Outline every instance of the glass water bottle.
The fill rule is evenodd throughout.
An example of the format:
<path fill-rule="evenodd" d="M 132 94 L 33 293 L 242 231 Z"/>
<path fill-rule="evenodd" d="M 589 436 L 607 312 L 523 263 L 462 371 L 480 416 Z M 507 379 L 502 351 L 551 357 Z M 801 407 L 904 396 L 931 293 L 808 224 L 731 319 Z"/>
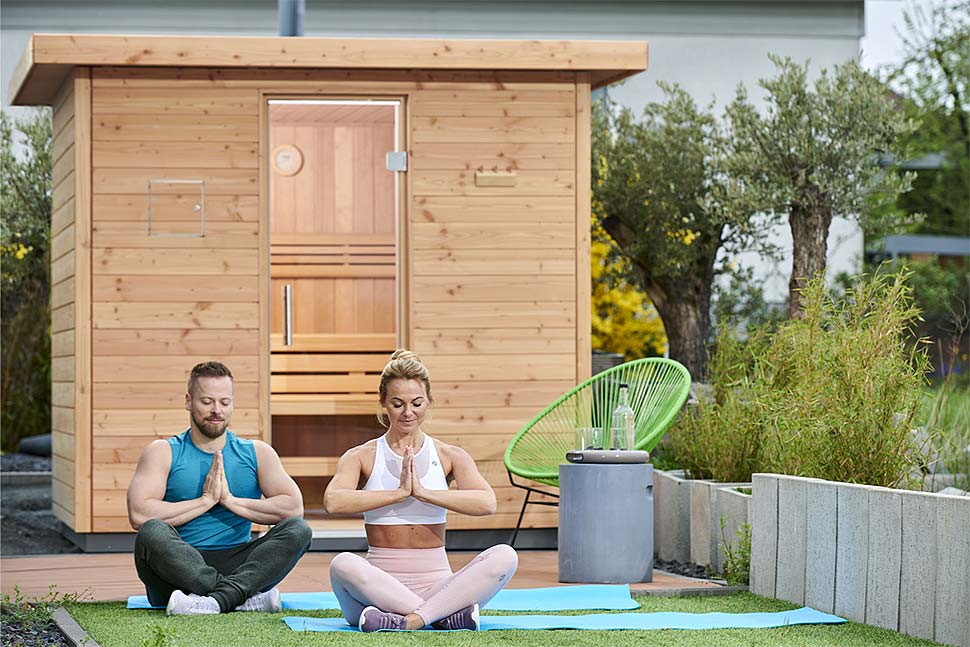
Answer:
<path fill-rule="evenodd" d="M 611 448 L 615 450 L 633 450 L 635 440 L 635 433 L 634 410 L 629 406 L 628 384 L 622 382 L 619 387 L 619 402 L 613 413 L 612 422 L 612 437 Z"/>

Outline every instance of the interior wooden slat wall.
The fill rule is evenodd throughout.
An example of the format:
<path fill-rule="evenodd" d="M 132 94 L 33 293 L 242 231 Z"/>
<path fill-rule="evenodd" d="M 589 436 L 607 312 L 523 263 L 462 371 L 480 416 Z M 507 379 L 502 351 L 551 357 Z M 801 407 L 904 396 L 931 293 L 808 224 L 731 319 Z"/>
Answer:
<path fill-rule="evenodd" d="M 179 433 L 186 425 L 182 402 L 188 368 L 200 360 L 220 357 L 234 370 L 236 379 L 234 430 L 246 437 L 269 437 L 262 393 L 270 387 L 260 368 L 261 338 L 269 339 L 268 318 L 260 312 L 260 259 L 270 251 L 260 232 L 260 96 L 393 96 L 406 98 L 410 159 L 401 224 L 404 340 L 431 369 L 436 405 L 427 429 L 433 436 L 468 448 L 499 496 L 499 513 L 491 517 L 449 519 L 452 528 L 506 528 L 514 525 L 523 494 L 509 487 L 501 453 L 518 428 L 556 397 L 588 374 L 588 256 L 588 148 L 576 141 L 588 136 L 588 79 L 577 73 L 247 70 L 94 68 L 91 81 L 90 160 L 91 186 L 90 317 L 91 432 L 88 454 L 95 466 L 84 473 L 77 464 L 74 488 L 88 481 L 91 524 L 83 526 L 72 516 L 70 482 L 55 486 L 57 513 L 78 531 L 128 532 L 124 495 L 140 451 L 150 439 Z M 149 238 L 144 230 L 147 181 L 155 177 L 206 180 L 206 238 Z M 57 241 L 58 269 L 55 352 L 70 356 L 75 315 L 65 294 L 76 278 L 69 244 Z M 69 461 L 76 445 L 69 436 L 73 382 L 55 382 L 55 460 Z M 167 192 L 167 211 L 191 224 L 191 195 Z M 72 192 L 54 187 L 60 234 L 70 223 Z M 478 186 L 478 171 L 514 173 L 514 186 Z M 550 527 L 557 523 L 554 509 L 528 512 L 525 526 Z M 292 469 L 319 474 L 320 466 L 296 462 Z M 54 119 L 70 129 L 62 104 Z M 67 174 L 72 166 L 62 160 L 58 168 Z"/>

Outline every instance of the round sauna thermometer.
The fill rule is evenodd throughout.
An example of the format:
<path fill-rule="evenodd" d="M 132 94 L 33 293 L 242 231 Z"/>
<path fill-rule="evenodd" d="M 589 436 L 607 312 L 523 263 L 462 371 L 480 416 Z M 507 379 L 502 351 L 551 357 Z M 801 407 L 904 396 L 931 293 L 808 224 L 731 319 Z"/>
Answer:
<path fill-rule="evenodd" d="M 277 173 L 287 176 L 292 176 L 299 172 L 302 167 L 303 161 L 303 156 L 301 150 L 294 145 L 289 144 L 285 144 L 276 147 L 272 153 L 272 160 L 273 166 Z"/>

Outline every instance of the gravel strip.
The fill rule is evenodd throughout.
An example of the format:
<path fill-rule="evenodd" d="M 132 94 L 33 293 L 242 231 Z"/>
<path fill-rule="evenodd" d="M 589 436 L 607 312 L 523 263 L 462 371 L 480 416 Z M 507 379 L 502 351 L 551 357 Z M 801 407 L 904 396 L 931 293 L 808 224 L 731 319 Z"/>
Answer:
<path fill-rule="evenodd" d="M 28 626 L 14 620 L 10 614 L 5 612 L 0 615 L 2 619 L 2 647 L 23 647 L 36 645 L 46 647 L 75 647 L 74 643 L 68 641 L 53 620 L 42 626 Z"/>
<path fill-rule="evenodd" d="M 51 458 L 19 453 L 0 454 L 0 472 L 51 472 Z"/>

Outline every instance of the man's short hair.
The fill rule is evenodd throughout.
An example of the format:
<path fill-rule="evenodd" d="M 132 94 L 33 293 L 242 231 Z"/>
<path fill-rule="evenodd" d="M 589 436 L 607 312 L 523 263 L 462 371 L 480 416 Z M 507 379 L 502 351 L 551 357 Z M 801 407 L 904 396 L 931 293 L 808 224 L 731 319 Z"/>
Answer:
<path fill-rule="evenodd" d="M 191 371 L 187 387 L 189 394 L 193 393 L 198 379 L 204 377 L 229 377 L 231 381 L 233 378 L 231 371 L 225 364 L 217 361 L 207 361 L 195 365 Z"/>

